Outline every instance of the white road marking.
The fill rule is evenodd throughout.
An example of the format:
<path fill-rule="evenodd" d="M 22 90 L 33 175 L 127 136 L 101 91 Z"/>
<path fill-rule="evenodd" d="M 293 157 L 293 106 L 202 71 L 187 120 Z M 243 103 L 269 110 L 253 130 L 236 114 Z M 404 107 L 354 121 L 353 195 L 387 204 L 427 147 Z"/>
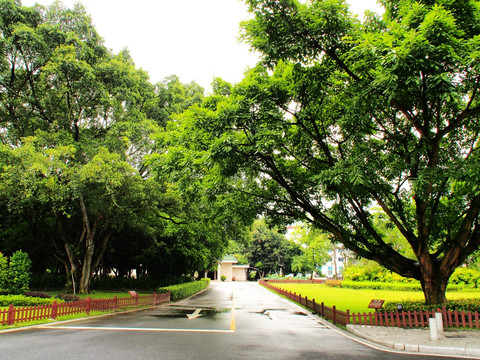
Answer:
<path fill-rule="evenodd" d="M 174 332 L 197 333 L 234 333 L 234 331 L 232 330 L 202 329 L 188 329 L 150 328 L 132 328 L 110 327 L 83 327 L 69 326 L 71 327 L 63 326 L 37 326 L 34 328 L 41 329 L 46 329 L 53 330 L 57 329 L 64 330 L 90 330 L 113 331 L 152 332 Z"/>
<path fill-rule="evenodd" d="M 192 314 L 188 314 L 185 316 L 187 316 L 189 320 L 193 320 L 194 319 L 203 316 L 199 313 L 203 310 L 201 309 L 196 309 Z"/>

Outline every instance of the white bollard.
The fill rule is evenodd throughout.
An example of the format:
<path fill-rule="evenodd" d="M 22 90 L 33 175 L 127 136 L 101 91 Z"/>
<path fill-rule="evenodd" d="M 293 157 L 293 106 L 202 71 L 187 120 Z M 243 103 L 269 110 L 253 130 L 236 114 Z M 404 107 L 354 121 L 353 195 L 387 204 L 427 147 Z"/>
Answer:
<path fill-rule="evenodd" d="M 435 341 L 439 340 L 437 325 L 437 321 L 436 318 L 429 318 L 430 337 L 430 340 Z"/>
<path fill-rule="evenodd" d="M 439 337 L 443 336 L 443 318 L 442 313 L 438 312 L 436 314 L 435 312 L 435 317 L 437 324 L 437 330 Z"/>

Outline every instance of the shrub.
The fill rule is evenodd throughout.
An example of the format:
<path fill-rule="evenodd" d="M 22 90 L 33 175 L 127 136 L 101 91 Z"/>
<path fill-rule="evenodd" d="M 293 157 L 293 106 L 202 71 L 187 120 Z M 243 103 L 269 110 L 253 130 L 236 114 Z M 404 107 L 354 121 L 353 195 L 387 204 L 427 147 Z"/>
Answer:
<path fill-rule="evenodd" d="M 0 251 L 0 291 L 7 291 L 8 285 L 8 260 Z"/>
<path fill-rule="evenodd" d="M 29 259 L 28 254 L 21 251 L 16 251 L 10 258 L 10 262 L 8 270 L 8 289 L 11 294 L 22 294 L 29 290 L 30 274 L 31 260 Z"/>
<path fill-rule="evenodd" d="M 386 269 L 382 267 L 378 264 L 373 262 L 369 262 L 364 265 L 354 265 L 349 267 L 344 270 L 343 275 L 345 280 L 356 281 L 389 282 L 414 283 L 418 282 L 415 279 L 407 278 L 401 276 Z"/>
<path fill-rule="evenodd" d="M 225 275 L 221 275 L 221 281 L 226 281 L 227 277 Z"/>
<path fill-rule="evenodd" d="M 203 279 L 198 281 L 175 285 L 164 287 L 159 288 L 157 292 L 164 293 L 170 291 L 171 293 L 171 300 L 176 301 L 190 296 L 195 294 L 208 287 L 209 283 L 210 283 L 210 279 Z"/>
<path fill-rule="evenodd" d="M 480 288 L 480 271 L 470 268 L 457 268 L 450 278 L 449 280 L 449 284 L 458 285 L 463 286 L 463 288 Z"/>
<path fill-rule="evenodd" d="M 327 286 L 334 287 L 342 287 L 342 281 L 338 280 L 326 280 L 325 283 Z"/>
<path fill-rule="evenodd" d="M 47 299 L 52 297 L 48 294 L 43 292 L 28 292 L 24 294 L 26 295 L 24 296 L 30 297 L 45 298 Z"/>
<path fill-rule="evenodd" d="M 59 294 L 55 296 L 57 297 L 55 298 L 62 300 L 66 302 L 76 302 L 80 300 L 80 297 L 70 294 Z"/>

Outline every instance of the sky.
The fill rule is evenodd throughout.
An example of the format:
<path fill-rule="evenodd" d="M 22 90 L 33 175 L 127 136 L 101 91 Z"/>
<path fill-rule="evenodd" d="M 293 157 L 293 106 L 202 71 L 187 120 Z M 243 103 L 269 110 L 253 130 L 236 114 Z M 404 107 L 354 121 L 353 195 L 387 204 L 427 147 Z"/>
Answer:
<path fill-rule="evenodd" d="M 98 32 L 105 39 L 105 45 L 116 53 L 127 47 L 136 65 L 149 73 L 151 83 L 157 83 L 172 74 L 179 76 L 181 82 L 186 83 L 196 81 L 209 92 L 213 77 L 220 77 L 228 82 L 235 83 L 241 80 L 246 69 L 255 65 L 258 60 L 258 54 L 251 52 L 247 44 L 238 42 L 239 23 L 251 16 L 247 11 L 247 7 L 242 0 L 82 0 L 81 2 L 89 13 Z M 367 9 L 381 11 L 375 0 L 347 0 L 352 11 L 360 15 Z M 22 0 L 22 5 L 31 6 L 35 4 L 50 5 L 55 0 Z M 71 8 L 78 0 L 63 0 L 64 5 Z"/>

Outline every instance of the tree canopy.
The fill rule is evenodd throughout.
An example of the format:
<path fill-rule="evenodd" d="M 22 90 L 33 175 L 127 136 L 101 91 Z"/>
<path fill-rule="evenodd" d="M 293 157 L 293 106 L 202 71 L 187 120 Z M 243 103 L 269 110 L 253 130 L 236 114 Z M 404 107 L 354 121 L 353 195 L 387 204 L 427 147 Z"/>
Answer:
<path fill-rule="evenodd" d="M 428 303 L 444 303 L 448 277 L 480 246 L 480 226 L 477 220 L 480 206 L 478 146 L 479 132 L 479 51 L 480 32 L 479 1 L 434 1 L 384 0 L 385 14 L 381 17 L 368 12 L 362 20 L 350 13 L 345 1 L 312 1 L 304 4 L 294 0 L 246 0 L 254 19 L 243 23 L 242 39 L 263 55 L 262 63 L 247 73 L 243 81 L 207 98 L 202 105 L 188 111 L 178 126 L 183 127 L 181 140 L 168 156 L 195 164 L 194 174 L 199 168 L 208 166 L 208 176 L 230 179 L 229 189 L 240 194 L 248 194 L 270 219 L 286 223 L 296 219 L 308 221 L 315 227 L 333 234 L 334 238 L 361 256 L 376 261 L 400 275 L 420 280 Z M 396 250 L 380 227 L 372 209 L 380 206 L 390 227 L 395 227 L 411 248 L 414 256 Z"/>
<path fill-rule="evenodd" d="M 164 277 L 207 269 L 219 258 L 237 223 L 215 215 L 222 212 L 201 197 L 188 199 L 158 171 L 152 173 L 147 157 L 154 153 L 157 145 L 153 136 L 166 126 L 171 117 L 203 99 L 203 90 L 197 83 L 183 84 L 173 75 L 156 85 L 150 84 L 147 72 L 137 69 L 127 50 L 114 54 L 107 49 L 83 6 L 78 4 L 70 10 L 58 2 L 47 8 L 42 6 L 24 7 L 17 0 L 0 0 L 0 218 L 0 245 L 2 250 L 10 254 L 21 248 L 29 252 L 33 261 L 33 271 L 41 273 L 61 262 L 74 290 L 90 293 L 92 276 L 101 266 L 108 272 L 114 267 L 118 274 L 127 275 L 134 268 L 151 276 Z M 118 257 L 122 252 L 129 260 Z M 123 250 L 130 246 L 128 256 Z"/>

